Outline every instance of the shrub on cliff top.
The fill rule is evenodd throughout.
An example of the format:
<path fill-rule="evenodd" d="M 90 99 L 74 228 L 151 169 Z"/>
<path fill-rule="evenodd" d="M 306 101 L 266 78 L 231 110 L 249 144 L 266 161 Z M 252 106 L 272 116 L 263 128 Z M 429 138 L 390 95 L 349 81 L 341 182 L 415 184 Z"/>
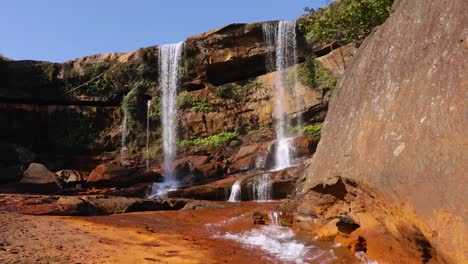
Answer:
<path fill-rule="evenodd" d="M 298 21 L 299 28 L 305 33 L 307 39 L 323 44 L 337 42 L 343 44 L 354 42 L 359 42 L 367 36 L 373 28 L 381 24 L 387 19 L 391 12 L 393 0 L 343 0 L 333 2 L 327 8 L 316 10 L 309 8 L 304 9 L 311 14 L 303 17 Z"/>

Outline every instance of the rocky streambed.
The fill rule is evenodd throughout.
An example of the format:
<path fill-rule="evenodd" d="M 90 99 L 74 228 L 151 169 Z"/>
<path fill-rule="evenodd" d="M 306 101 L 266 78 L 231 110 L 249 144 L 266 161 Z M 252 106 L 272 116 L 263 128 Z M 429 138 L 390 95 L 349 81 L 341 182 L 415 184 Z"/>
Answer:
<path fill-rule="evenodd" d="M 289 228 L 275 226 L 269 222 L 264 225 L 254 225 L 253 216 L 255 212 L 263 212 L 274 211 L 279 202 L 260 203 L 256 202 L 246 202 L 236 203 L 216 202 L 210 204 L 209 208 L 172 211 L 140 212 L 102 216 L 71 217 L 67 216 L 35 216 L 4 212 L 0 213 L 0 262 L 5 263 L 156 263 L 323 263 L 358 263 L 357 259 L 346 250 L 330 243 L 318 243 L 302 240 L 294 235 Z"/>

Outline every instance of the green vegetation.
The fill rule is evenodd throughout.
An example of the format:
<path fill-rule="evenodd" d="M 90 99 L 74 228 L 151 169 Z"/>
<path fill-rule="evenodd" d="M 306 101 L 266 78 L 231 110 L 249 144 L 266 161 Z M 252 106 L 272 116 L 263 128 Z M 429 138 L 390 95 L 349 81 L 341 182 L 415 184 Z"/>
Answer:
<path fill-rule="evenodd" d="M 327 8 L 316 10 L 309 8 L 304 9 L 311 14 L 302 18 L 298 22 L 299 27 L 305 34 L 307 39 L 323 44 L 336 42 L 343 44 L 354 42 L 359 42 L 367 36 L 373 28 L 381 24 L 387 19 L 391 12 L 391 7 L 394 0 L 343 0 L 333 2 Z"/>
<path fill-rule="evenodd" d="M 178 75 L 180 80 L 182 81 L 187 80 L 191 79 L 190 78 L 191 69 L 195 68 L 196 66 L 197 61 L 195 60 L 194 55 L 190 55 L 186 52 L 182 58 L 178 71 Z"/>
<path fill-rule="evenodd" d="M 12 61 L 10 59 L 6 57 L 1 54 L 0 55 L 0 61 Z"/>
<path fill-rule="evenodd" d="M 179 94 L 177 98 L 178 102 L 178 105 L 180 109 L 191 109 L 196 112 L 201 112 L 206 113 L 214 111 L 214 107 L 210 104 L 206 98 L 201 97 L 201 96 L 202 95 L 198 94 L 191 93 L 184 91 Z"/>
<path fill-rule="evenodd" d="M 235 132 L 223 132 L 218 134 L 203 138 L 198 138 L 187 140 L 182 140 L 177 143 L 178 147 L 184 148 L 193 146 L 212 147 L 219 147 L 228 145 L 231 146 L 235 146 L 239 144 L 239 142 L 237 138 L 239 133 Z"/>
<path fill-rule="evenodd" d="M 207 40 L 206 38 L 202 40 L 202 47 L 206 48 L 210 45 L 209 44 L 208 38 Z"/>
<path fill-rule="evenodd" d="M 50 138 L 54 138 L 57 149 L 68 151 L 81 151 L 85 150 L 92 151 L 96 140 L 107 125 L 106 122 L 98 122 L 97 113 L 92 109 L 76 110 L 72 109 L 68 109 L 64 111 L 57 111 L 50 114 L 50 120 L 52 120 L 55 128 L 51 130 L 53 134 Z"/>
<path fill-rule="evenodd" d="M 304 134 L 306 134 L 318 137 L 319 136 L 321 135 L 321 131 L 323 124 L 321 123 L 317 124 L 304 126 L 301 130 L 301 133 Z"/>
<path fill-rule="evenodd" d="M 298 72 L 299 79 L 302 84 L 313 87 L 325 92 L 329 92 L 331 94 L 337 82 L 337 78 L 333 76 L 331 72 L 324 68 L 320 62 L 315 59 L 315 56 L 309 55 L 304 63 L 299 67 Z"/>
<path fill-rule="evenodd" d="M 55 66 L 57 65 L 52 64 L 48 64 L 46 71 L 48 80 L 52 82 L 53 81 L 55 80 L 58 73 L 58 67 Z"/>
<path fill-rule="evenodd" d="M 303 127 L 291 127 L 290 129 L 292 133 L 298 134 L 309 135 L 313 136 L 318 137 L 321 135 L 321 131 L 323 124 L 324 123 L 319 123 L 317 124 L 307 125 Z"/>
<path fill-rule="evenodd" d="M 84 73 L 80 73 L 75 70 L 73 64 L 65 65 L 64 78 L 67 82 L 66 84 L 68 90 L 78 87 L 73 93 L 77 95 L 97 96 L 112 100 L 122 97 L 131 90 L 143 83 L 149 84 L 149 88 L 155 84 L 158 78 L 157 69 L 158 61 L 151 48 L 144 48 L 137 51 L 135 57 L 123 62 L 113 58 L 109 57 L 103 60 L 93 61 L 86 63 L 80 63 Z"/>
<path fill-rule="evenodd" d="M 232 99 L 238 102 L 245 102 L 250 94 L 254 91 L 260 88 L 262 84 L 256 79 L 251 79 L 245 82 L 240 82 L 222 85 L 216 88 L 214 93 L 218 98 L 223 99 Z"/>

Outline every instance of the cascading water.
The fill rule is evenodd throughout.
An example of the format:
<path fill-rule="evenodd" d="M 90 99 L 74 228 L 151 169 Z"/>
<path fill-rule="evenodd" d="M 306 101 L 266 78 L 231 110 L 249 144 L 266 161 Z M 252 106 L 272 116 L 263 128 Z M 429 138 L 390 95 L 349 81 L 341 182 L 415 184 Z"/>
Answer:
<path fill-rule="evenodd" d="M 146 129 L 146 168 L 149 169 L 149 140 L 150 136 L 149 129 L 149 123 L 151 107 L 151 100 L 148 100 L 147 103 L 147 112 Z"/>
<path fill-rule="evenodd" d="M 259 201 L 268 201 L 272 200 L 272 185 L 270 181 L 270 179 L 271 175 L 269 173 L 265 173 L 255 179 L 253 186 L 253 196 L 254 200 Z"/>
<path fill-rule="evenodd" d="M 127 147 L 126 143 L 127 129 L 127 111 L 125 110 L 123 110 L 123 114 L 124 114 L 121 127 L 121 161 L 123 161 L 126 157 Z"/>
<path fill-rule="evenodd" d="M 162 133 L 164 162 L 163 163 L 164 176 L 164 183 L 153 186 L 153 192 L 151 196 L 163 196 L 169 191 L 177 187 L 177 182 L 173 173 L 172 164 L 176 156 L 177 114 L 177 101 L 178 77 L 179 65 L 184 45 L 184 42 L 180 42 L 176 44 L 163 45 L 159 47 L 159 82 L 161 93 L 161 118 L 163 134 Z"/>
<path fill-rule="evenodd" d="M 273 212 L 270 212 L 268 216 L 271 223 L 271 225 L 276 226 L 280 226 L 279 219 L 280 213 L 276 211 L 271 211 Z"/>
<path fill-rule="evenodd" d="M 237 180 L 232 186 L 230 196 L 228 200 L 230 202 L 237 202 L 241 200 L 241 184 L 242 180 Z"/>
<path fill-rule="evenodd" d="M 275 152 L 275 170 L 279 170 L 285 168 L 290 167 L 292 162 L 292 156 L 290 140 L 288 140 L 288 134 L 287 130 L 290 125 L 284 109 L 284 102 L 283 98 L 288 94 L 293 94 L 295 97 L 296 108 L 299 107 L 299 99 L 296 95 L 297 72 L 294 72 L 292 77 L 294 80 L 291 88 L 291 83 L 288 79 L 288 72 L 284 69 L 296 64 L 297 60 L 296 41 L 296 21 L 281 21 L 277 24 L 271 23 L 265 23 L 262 27 L 266 44 L 271 47 L 275 47 L 275 60 L 272 55 L 267 57 L 266 65 L 268 71 L 278 71 L 277 78 L 275 82 L 275 94 L 274 111 L 277 121 L 275 126 L 275 130 L 278 143 Z"/>
<path fill-rule="evenodd" d="M 176 156 L 176 145 L 177 123 L 177 93 L 179 64 L 183 48 L 183 42 L 178 42 L 180 43 L 159 46 L 159 82 L 162 95 L 162 106 L 161 111 L 162 119 L 163 141 L 164 164 L 163 164 L 165 179 L 170 181 L 174 181 L 174 177 L 172 169 L 172 164 Z"/>

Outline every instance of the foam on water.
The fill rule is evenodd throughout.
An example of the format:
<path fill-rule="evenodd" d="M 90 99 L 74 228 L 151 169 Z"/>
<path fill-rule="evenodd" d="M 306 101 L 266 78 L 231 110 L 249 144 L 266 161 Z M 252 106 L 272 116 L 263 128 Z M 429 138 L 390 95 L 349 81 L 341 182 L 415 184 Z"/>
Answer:
<path fill-rule="evenodd" d="M 227 233 L 219 237 L 235 241 L 242 244 L 253 247 L 257 247 L 264 251 L 273 255 L 279 260 L 297 263 L 307 263 L 307 259 L 306 255 L 314 246 L 307 246 L 295 240 L 295 236 L 291 229 L 277 226 L 264 226 L 258 229 L 254 229 L 238 234 Z"/>
<path fill-rule="evenodd" d="M 151 198 L 165 198 L 170 191 L 174 191 L 178 189 L 178 186 L 179 188 L 178 182 L 169 180 L 161 183 L 154 183 L 152 187 L 152 194 L 148 197 Z"/>

